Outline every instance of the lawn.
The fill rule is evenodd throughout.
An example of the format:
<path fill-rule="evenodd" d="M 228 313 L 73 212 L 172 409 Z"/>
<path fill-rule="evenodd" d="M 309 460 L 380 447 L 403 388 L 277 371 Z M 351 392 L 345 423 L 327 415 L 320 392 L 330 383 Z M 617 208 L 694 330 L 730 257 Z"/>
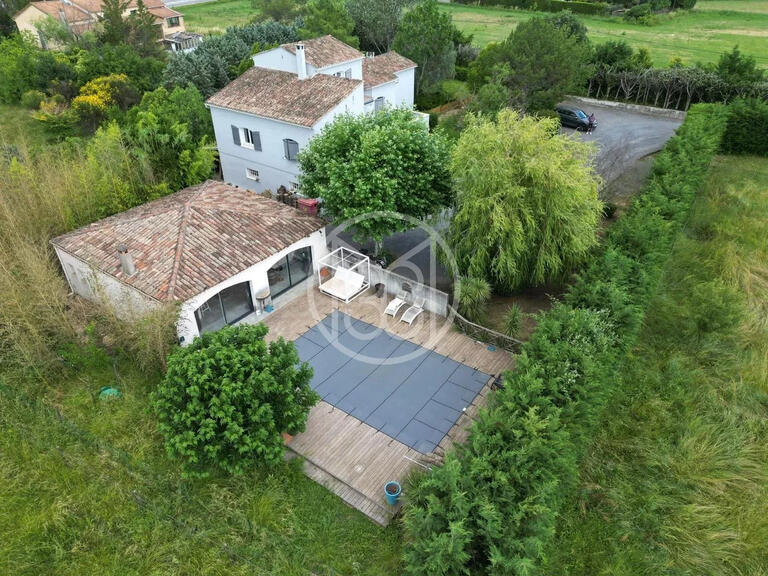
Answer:
<path fill-rule="evenodd" d="M 561 519 L 559 534 L 544 573 L 565 575 L 708 574 L 765 574 L 768 558 L 768 401 L 768 283 L 765 276 L 768 269 L 768 159 L 719 157 L 713 161 L 706 186 L 697 199 L 688 225 L 679 235 L 660 286 L 648 309 L 641 335 L 623 372 L 623 393 L 607 408 L 604 424 L 581 467 L 581 484 L 578 497 Z"/>
<path fill-rule="evenodd" d="M 223 33 L 227 27 L 249 23 L 257 13 L 251 0 L 215 0 L 215 1 L 199 4 L 184 6 L 177 8 L 183 13 L 186 28 L 190 31 L 207 34 Z"/>
<path fill-rule="evenodd" d="M 271 470 L 255 470 L 240 478 L 217 477 L 193 481 L 181 479 L 178 467 L 167 458 L 148 405 L 155 379 L 137 372 L 129 360 L 118 360 L 115 371 L 100 355 L 79 354 L 70 376 L 53 382 L 30 376 L 5 382 L 0 369 L 0 503 L 0 573 L 18 576 L 45 574 L 162 575 L 168 574 L 233 575 L 274 574 L 304 576 L 311 572 L 320 576 L 334 574 L 390 575 L 399 572 L 400 538 L 397 522 L 382 530 L 321 486 L 305 477 L 296 462 Z M 119 387 L 122 398 L 109 401 L 98 400 L 99 389 L 107 384 Z"/>
<path fill-rule="evenodd" d="M 713 11 L 706 8 L 708 2 L 700 2 L 696 11 L 659 17 L 659 25 L 647 26 L 628 23 L 619 18 L 597 17 L 580 17 L 587 26 L 590 38 L 596 42 L 623 39 L 637 48 L 642 47 L 648 48 L 657 66 L 667 66 L 673 57 L 679 57 L 686 63 L 718 61 L 720 53 L 731 50 L 737 43 L 742 51 L 755 57 L 760 65 L 768 68 L 768 11 L 766 2 L 755 2 L 755 12 L 735 11 L 729 12 Z M 459 28 L 474 35 L 476 44 L 482 46 L 492 41 L 502 41 L 518 23 L 543 13 L 452 4 L 441 4 L 441 8 L 452 15 L 454 22 Z M 737 0 L 736 5 L 742 8 L 751 3 Z M 714 1 L 715 5 L 727 3 Z"/>

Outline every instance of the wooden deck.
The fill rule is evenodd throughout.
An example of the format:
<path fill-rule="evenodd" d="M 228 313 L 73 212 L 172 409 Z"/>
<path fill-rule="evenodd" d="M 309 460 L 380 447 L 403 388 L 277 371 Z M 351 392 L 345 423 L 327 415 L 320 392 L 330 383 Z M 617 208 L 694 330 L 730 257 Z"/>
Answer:
<path fill-rule="evenodd" d="M 490 385 L 486 385 L 456 424 L 443 439 L 434 454 L 424 455 L 329 404 L 322 401 L 311 409 L 306 431 L 294 437 L 288 445 L 291 450 L 305 459 L 305 473 L 380 524 L 386 525 L 397 511 L 387 505 L 384 496 L 384 484 L 390 480 L 404 481 L 415 466 L 428 466 L 440 461 L 445 450 L 454 442 L 461 442 L 466 438 L 467 429 L 479 406 L 485 403 Z M 276 311 L 260 318 L 271 328 L 267 339 L 281 337 L 294 340 L 336 309 L 479 370 L 492 375 L 514 367 L 510 353 L 500 349 L 490 351 L 486 344 L 477 342 L 455 330 L 445 318 L 425 312 L 410 326 L 383 314 L 388 299 L 365 294 L 348 304 L 332 299 L 313 288 Z"/>

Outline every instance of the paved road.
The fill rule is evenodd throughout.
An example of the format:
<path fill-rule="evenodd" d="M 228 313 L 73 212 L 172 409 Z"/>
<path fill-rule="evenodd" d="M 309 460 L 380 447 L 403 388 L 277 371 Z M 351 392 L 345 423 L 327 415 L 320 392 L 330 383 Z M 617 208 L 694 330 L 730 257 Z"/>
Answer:
<path fill-rule="evenodd" d="M 581 108 L 588 114 L 595 113 L 599 127 L 590 135 L 567 128 L 562 129 L 562 133 L 576 133 L 583 140 L 597 143 L 598 148 L 596 159 L 597 170 L 607 184 L 628 170 L 641 158 L 661 149 L 682 122 L 681 120 L 621 109 L 610 105 L 598 105 L 575 101 L 566 102 Z"/>
<path fill-rule="evenodd" d="M 679 120 L 607 106 L 571 102 L 589 113 L 594 112 L 599 126 L 592 134 L 576 133 L 583 140 L 595 142 L 598 148 L 596 158 L 597 170 L 607 184 L 632 168 L 638 160 L 661 149 L 680 124 Z M 447 290 L 452 283 L 451 275 L 438 264 L 436 272 L 431 273 L 433 257 L 427 233 L 419 228 L 388 237 L 384 242 L 384 249 L 396 255 L 402 255 L 411 251 L 406 265 L 390 268 L 395 272 L 418 281 L 423 281 L 439 289 Z M 357 247 L 347 234 L 341 234 L 342 238 Z M 573 129 L 563 129 L 563 133 L 575 133 Z M 413 273 L 414 266 L 420 273 Z M 371 243 L 366 248 L 372 249 Z"/>

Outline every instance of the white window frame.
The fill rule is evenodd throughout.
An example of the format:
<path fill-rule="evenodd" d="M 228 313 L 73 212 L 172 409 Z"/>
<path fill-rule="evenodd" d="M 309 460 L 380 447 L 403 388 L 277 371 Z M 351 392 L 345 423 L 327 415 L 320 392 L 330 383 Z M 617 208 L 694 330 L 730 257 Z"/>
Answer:
<path fill-rule="evenodd" d="M 349 68 L 344 71 L 344 77 L 350 79 L 352 78 L 352 68 Z"/>
<path fill-rule="evenodd" d="M 296 182 L 289 182 L 289 191 L 294 192 L 298 190 L 299 186 L 300 185 Z"/>
<path fill-rule="evenodd" d="M 260 181 L 260 175 L 258 170 L 251 168 L 247 167 L 249 168 L 246 168 L 246 177 L 250 180 L 256 181 Z"/>
<path fill-rule="evenodd" d="M 240 127 L 240 131 L 241 147 L 247 148 L 253 150 L 255 149 L 251 136 L 251 132 L 248 128 Z"/>

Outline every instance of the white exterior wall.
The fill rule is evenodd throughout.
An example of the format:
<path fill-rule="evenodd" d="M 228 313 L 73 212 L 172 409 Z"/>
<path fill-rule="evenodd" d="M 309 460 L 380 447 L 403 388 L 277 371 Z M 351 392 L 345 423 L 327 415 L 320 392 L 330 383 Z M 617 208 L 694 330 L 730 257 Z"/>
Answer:
<path fill-rule="evenodd" d="M 358 113 L 363 111 L 363 87 L 361 83 L 352 93 L 311 128 L 299 126 L 222 108 L 210 107 L 224 180 L 228 183 L 260 193 L 268 189 L 274 192 L 282 185 L 289 189 L 291 182 L 297 182 L 300 171 L 298 162 L 285 159 L 283 139 L 289 138 L 298 142 L 300 152 L 308 143 L 311 137 L 338 114 L 348 111 Z M 232 125 L 260 132 L 262 150 L 258 151 L 235 144 L 232 133 Z M 246 174 L 248 167 L 259 171 L 259 181 L 249 179 Z"/>
<path fill-rule="evenodd" d="M 407 107 L 412 108 L 414 103 L 414 91 L 415 69 L 411 69 L 396 73 L 397 80 L 371 88 L 371 96 L 374 100 L 379 97 L 384 97 L 390 107 Z"/>
<path fill-rule="evenodd" d="M 361 58 L 348 62 L 337 64 L 319 69 L 316 69 L 310 65 L 307 66 L 310 71 L 310 77 L 316 73 L 320 73 L 328 75 L 333 75 L 336 73 L 341 73 L 343 77 L 346 70 L 351 69 L 351 78 L 361 80 L 363 79 L 362 70 L 362 66 L 363 58 Z"/>
<path fill-rule="evenodd" d="M 177 327 L 178 336 L 183 339 L 184 344 L 190 343 L 199 333 L 194 313 L 202 304 L 225 288 L 243 282 L 249 282 L 252 297 L 260 291 L 268 287 L 267 271 L 279 260 L 294 251 L 307 246 L 311 247 L 313 267 L 313 273 L 305 282 L 313 282 L 317 272 L 318 261 L 328 253 L 324 228 L 321 229 L 271 257 L 233 276 L 227 280 L 205 291 L 182 304 Z M 253 302 L 256 309 L 257 303 Z"/>
<path fill-rule="evenodd" d="M 133 319 L 158 307 L 160 303 L 153 298 L 105 273 L 95 269 L 87 263 L 54 245 L 55 250 L 71 289 L 74 293 L 88 300 L 110 305 L 118 317 L 125 319 Z M 115 250 L 115 260 L 118 261 L 118 255 Z"/>
<path fill-rule="evenodd" d="M 298 73 L 296 55 L 288 51 L 281 47 L 276 48 L 258 53 L 252 56 L 254 66 L 294 73 Z M 309 71 L 310 67 L 306 65 L 308 76 L 310 76 Z"/>

